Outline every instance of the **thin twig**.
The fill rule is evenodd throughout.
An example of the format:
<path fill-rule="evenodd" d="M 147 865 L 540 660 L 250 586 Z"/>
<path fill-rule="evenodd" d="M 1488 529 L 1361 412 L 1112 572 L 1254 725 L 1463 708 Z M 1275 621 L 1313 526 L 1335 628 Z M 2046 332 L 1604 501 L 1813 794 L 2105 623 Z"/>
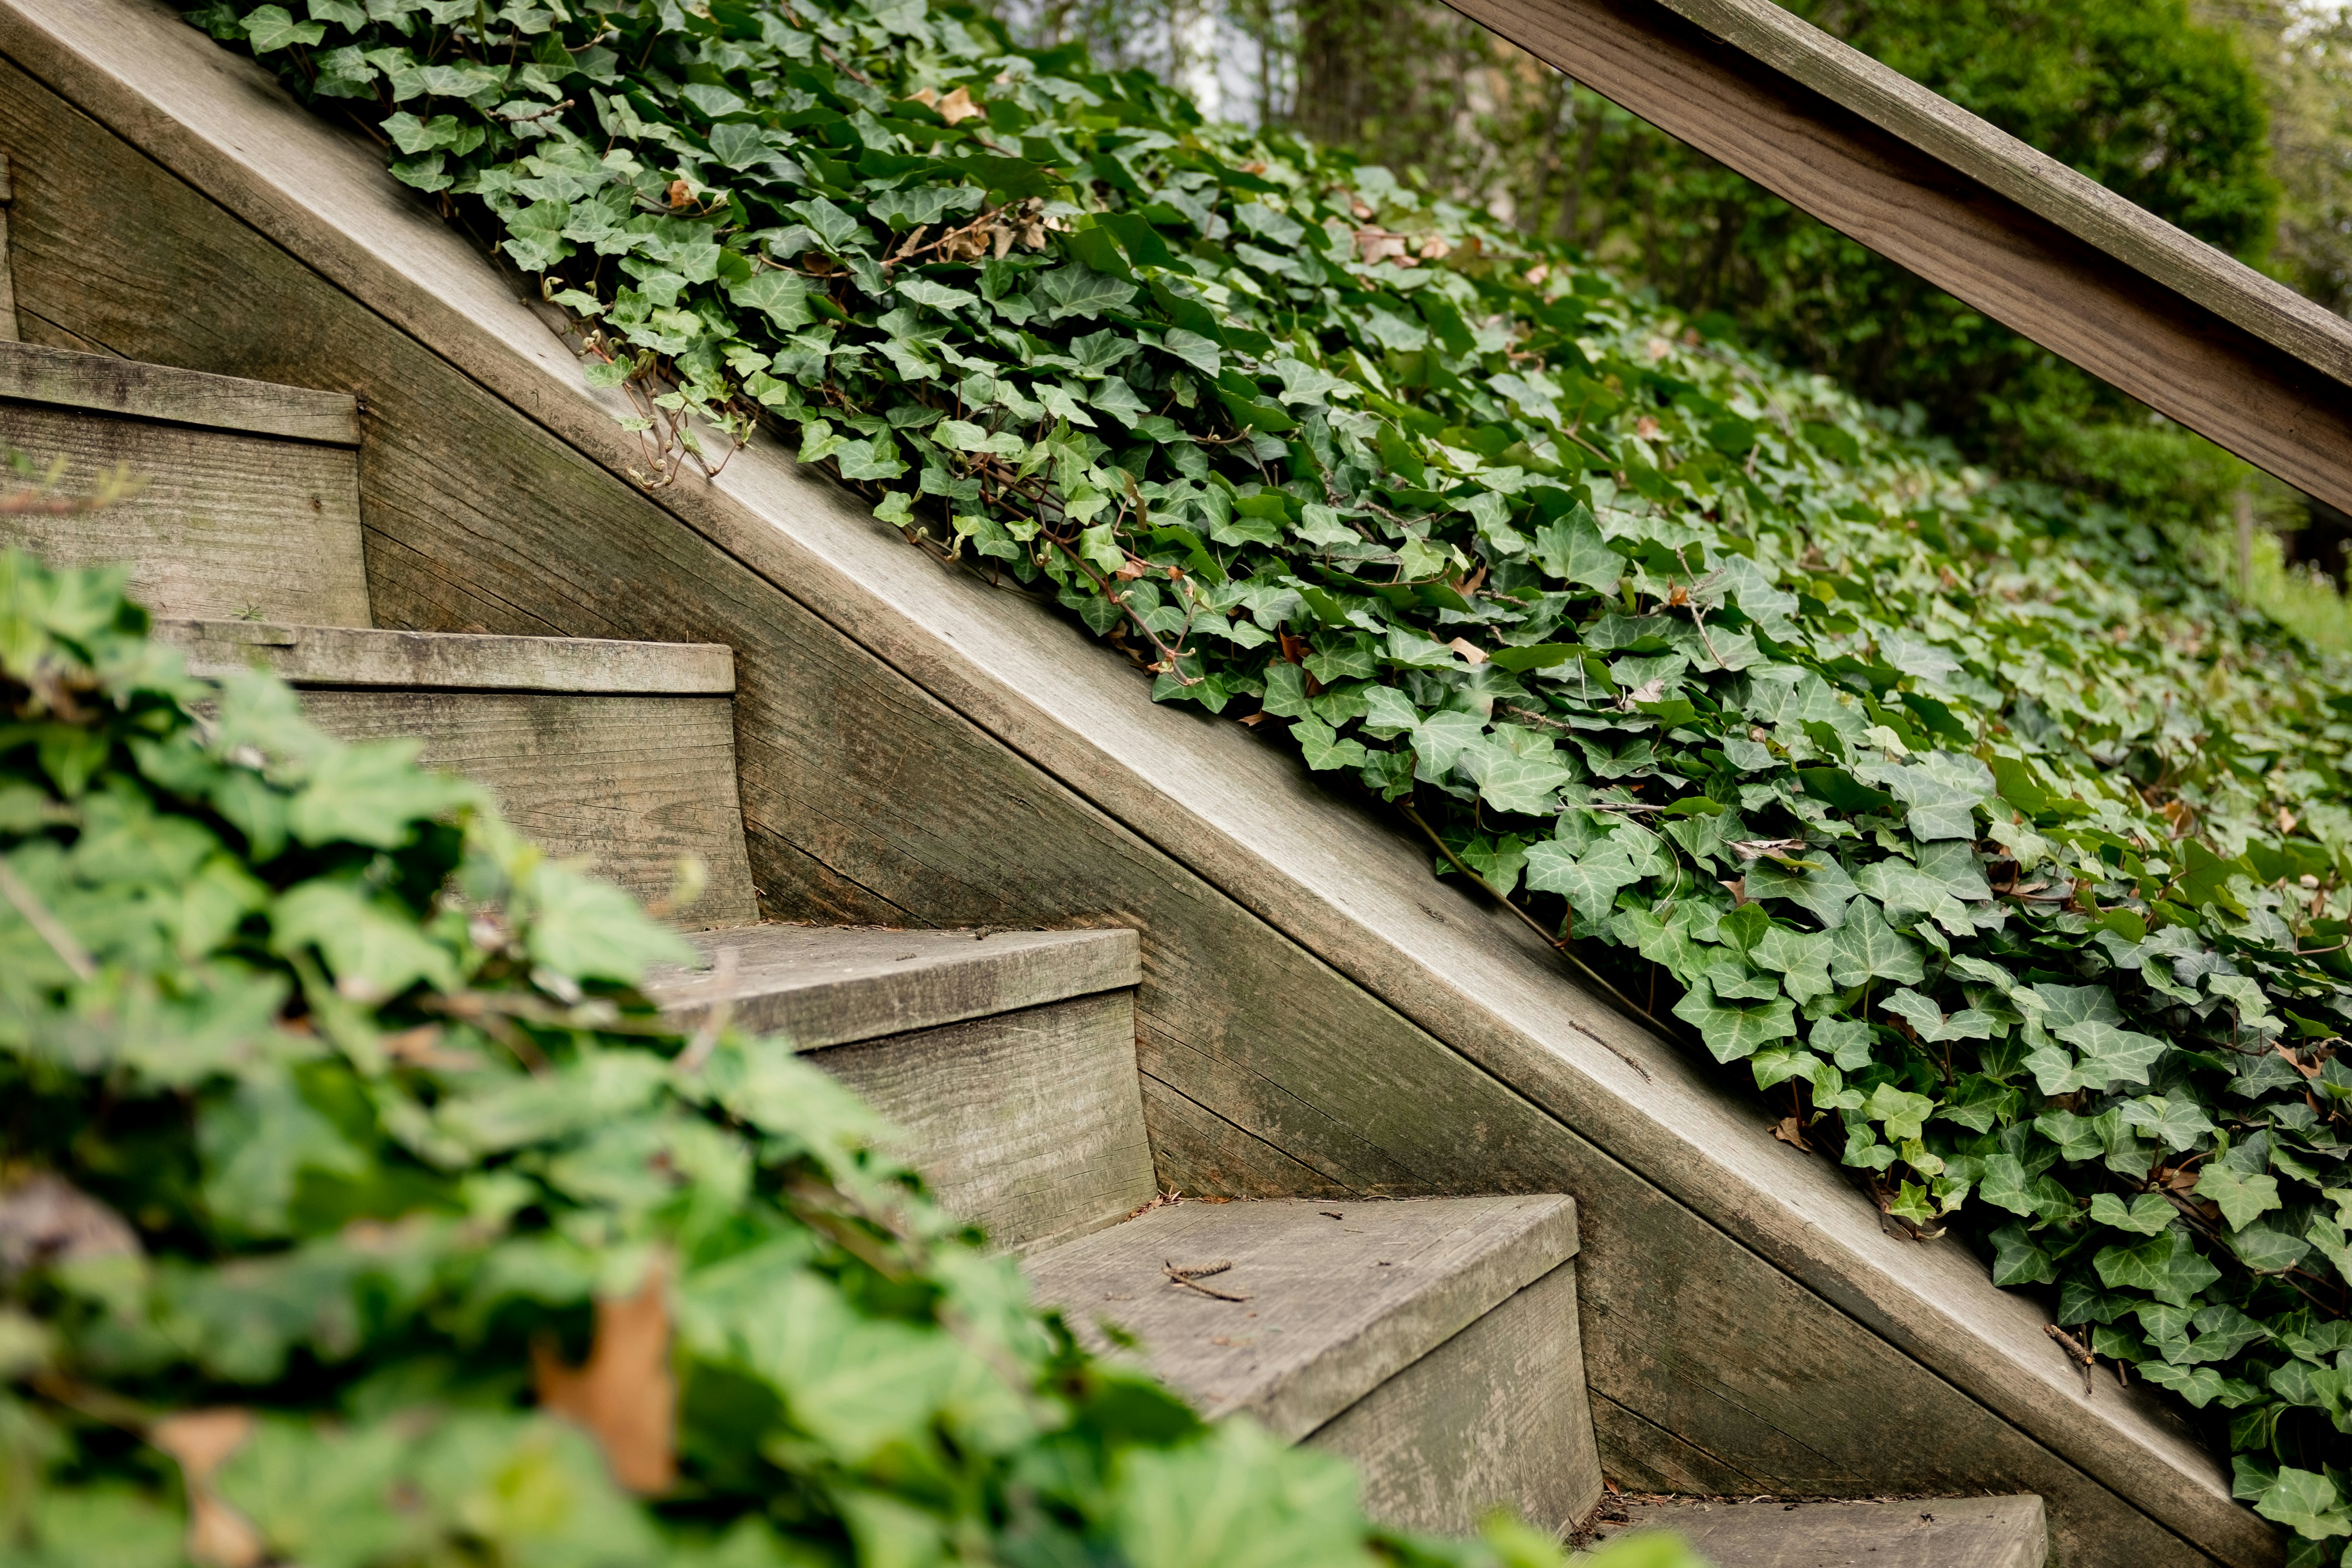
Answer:
<path fill-rule="evenodd" d="M 1230 1302 L 1242 1302 L 1250 1299 L 1245 1295 L 1224 1291 L 1198 1282 L 1201 1279 L 1226 1272 L 1233 1267 L 1231 1260 L 1222 1260 L 1215 1263 L 1181 1269 L 1171 1260 L 1165 1260 L 1164 1272 L 1172 1288 L 1189 1289 L 1214 1299 Z"/>
<path fill-rule="evenodd" d="M 5 862 L 0 860 L 0 892 L 79 980 L 89 981 L 98 974 L 97 964 L 71 932 L 36 897 Z"/>
<path fill-rule="evenodd" d="M 1525 909 L 1499 893 L 1484 876 L 1472 868 L 1408 805 L 1399 809 L 1427 837 L 1456 869 L 1535 931 L 1547 946 L 1566 959 L 1625 1009 L 1671 1039 L 1676 1034 L 1628 998 L 1567 947 L 1567 937 L 1555 937 Z M 1638 1061 L 1588 1030 L 1582 1031 L 1635 1071 L 1646 1082 L 1654 1082 L 1646 1068 Z"/>

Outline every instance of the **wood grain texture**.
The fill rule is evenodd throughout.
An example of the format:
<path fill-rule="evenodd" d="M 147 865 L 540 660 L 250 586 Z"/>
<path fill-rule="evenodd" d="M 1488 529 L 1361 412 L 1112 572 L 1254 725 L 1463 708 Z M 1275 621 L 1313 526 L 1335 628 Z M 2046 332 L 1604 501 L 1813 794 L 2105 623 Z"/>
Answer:
<path fill-rule="evenodd" d="M 2352 327 L 1779 9 L 1768 0 L 1447 0 L 1454 8 L 1858 241 L 2285 481 L 2341 507 L 2352 494 Z"/>
<path fill-rule="evenodd" d="M 1316 1199 L 1172 1205 L 1031 1258 L 1026 1264 L 1040 1301 L 1067 1307 L 1082 1335 L 1108 1349 L 1095 1323 L 1109 1321 L 1141 1341 L 1150 1366 L 1212 1419 L 1245 1412 L 1286 1441 L 1305 1437 L 1503 1302 L 1576 1254 L 1575 1200 L 1546 1195 L 1335 1203 Z M 1244 1301 L 1223 1300 L 1172 1284 L 1163 1269 L 1230 1264 L 1207 1283 Z"/>
<path fill-rule="evenodd" d="M 361 536 L 355 453 L 345 447 L 268 439 L 0 400 L 0 445 L 26 454 L 40 471 L 62 458 L 58 485 L 64 494 L 86 493 L 100 477 L 124 467 L 145 482 L 138 495 L 107 508 L 72 517 L 0 517 L 0 541 L 27 547 L 58 566 L 131 565 L 131 596 L 159 616 L 232 618 L 256 612 L 272 620 L 366 626 L 371 617 Z"/>
<path fill-rule="evenodd" d="M 1385 1383 L 1305 1439 L 1307 1444 L 1348 1456 L 1362 1471 L 1365 1506 L 1374 1520 L 1402 1528 L 1459 1536 L 1471 1534 L 1493 1508 L 1507 1507 L 1538 1528 L 1562 1534 L 1598 1502 L 1603 1487 L 1587 1400 L 1578 1327 L 1575 1265 L 1570 1261 L 1530 1284 Z"/>
<path fill-rule="evenodd" d="M 1110 1226 L 1152 1199 L 1156 1192 L 1136 1079 L 1132 995 L 1112 992 L 816 1052 L 811 1060 L 851 1086 L 906 1132 L 905 1150 L 950 1210 L 982 1226 L 994 1243 L 1015 1252 L 1029 1251 Z"/>
<path fill-rule="evenodd" d="M 782 1035 L 804 1051 L 919 1030 L 1110 990 L 1131 990 L 1140 979 L 1136 933 L 1123 930 L 1070 931 L 918 930 L 806 925 L 762 925 L 711 934 L 697 940 L 706 958 L 698 970 L 662 967 L 648 975 L 646 991 L 682 1025 L 700 1022 L 713 1006 L 724 1005 L 737 1028 Z M 1124 1060 L 1132 1071 L 1131 999 Z"/>
<path fill-rule="evenodd" d="M 208 373 L 30 343 L 0 344 L 0 399 L 228 432 L 354 447 L 362 442 L 357 399 L 349 394 Z"/>
<path fill-rule="evenodd" d="M 595 872 L 648 903 L 668 898 L 681 856 L 699 856 L 709 877 L 701 899 L 676 914 L 678 922 L 694 927 L 748 923 L 757 915 L 743 848 L 733 762 L 731 704 L 724 697 L 634 697 L 319 689 L 304 693 L 304 711 L 324 730 L 350 741 L 415 737 L 424 741 L 420 760 L 476 780 L 492 789 L 508 819 L 557 858 L 589 857 Z"/>
<path fill-rule="evenodd" d="M 1151 705 L 1133 672 L 1034 606 L 936 567 L 763 441 L 738 455 L 719 486 L 687 481 L 651 503 L 619 478 L 633 453 L 561 346 L 507 284 L 384 178 L 375 152 L 304 115 L 250 65 L 133 0 L 15 0 L 0 6 L 0 46 L 148 150 L 140 152 L 14 68 L 0 68 L 0 146 L 33 150 L 19 255 L 28 330 L 196 368 L 362 391 L 375 420 L 362 458 L 372 586 L 388 625 L 726 643 L 739 650 L 738 749 L 754 869 L 771 915 L 937 925 L 1129 925 L 1145 933 L 1139 1027 L 1163 1178 L 1213 1175 L 1213 1192 L 1572 1190 L 1586 1202 L 1581 1281 L 1593 1386 L 1630 1413 L 1612 1468 L 1685 1451 L 1736 1457 L 1766 1491 L 2038 1491 L 2074 1564 L 2272 1563 L 2271 1531 L 2234 1504 L 2212 1458 L 2141 1398 L 2084 1400 L 2032 1301 L 1992 1291 L 1977 1259 L 1893 1241 L 1835 1171 L 1770 1141 L 1749 1095 L 1600 1009 L 1510 923 L 1428 876 L 1425 855 L 1390 828 L 1318 790 L 1294 761 L 1234 728 Z M 1682 1332 L 1685 1290 L 1749 1335 L 1700 1364 Z M 159 311 L 158 297 L 206 298 L 203 315 Z"/>
<path fill-rule="evenodd" d="M 2043 1568 L 2050 1556 L 2044 1509 L 2039 1497 L 1945 1497 L 1895 1501 L 1822 1502 L 1787 1505 L 1769 1499 L 1740 1502 L 1684 1502 L 1630 1506 L 1628 1522 L 1605 1524 L 1595 1533 L 1602 1540 L 1661 1530 L 1678 1532 L 1717 1568 Z"/>
<path fill-rule="evenodd" d="M 513 691 L 619 695 L 728 695 L 734 691 L 733 652 L 723 644 L 646 643 L 589 638 L 521 637 L 228 622 L 166 620 L 156 623 L 155 637 L 182 650 L 191 674 L 212 679 L 258 664 L 297 686 L 466 691 Z"/>

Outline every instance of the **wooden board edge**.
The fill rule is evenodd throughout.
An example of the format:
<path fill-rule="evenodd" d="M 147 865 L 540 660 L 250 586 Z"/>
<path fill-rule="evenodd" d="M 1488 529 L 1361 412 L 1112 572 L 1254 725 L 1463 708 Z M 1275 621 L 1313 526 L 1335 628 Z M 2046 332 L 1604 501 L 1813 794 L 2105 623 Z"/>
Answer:
<path fill-rule="evenodd" d="M 634 643 L 615 640 L 406 632 L 364 628 L 298 626 L 262 622 L 165 619 L 155 622 L 155 638 L 180 650 L 192 674 L 215 679 L 256 664 L 271 669 L 297 687 L 508 692 L 616 695 L 729 695 L 736 690 L 733 651 L 724 644 Z"/>
<path fill-rule="evenodd" d="M 2352 324 L 1921 85 L 1767 0 L 1652 0 L 1941 162 L 2341 382 L 2352 384 Z"/>
<path fill-rule="evenodd" d="M 83 411 L 102 415 L 355 449 L 362 441 L 358 399 L 352 395 L 215 374 L 17 341 L 0 342 L 0 400 Z"/>

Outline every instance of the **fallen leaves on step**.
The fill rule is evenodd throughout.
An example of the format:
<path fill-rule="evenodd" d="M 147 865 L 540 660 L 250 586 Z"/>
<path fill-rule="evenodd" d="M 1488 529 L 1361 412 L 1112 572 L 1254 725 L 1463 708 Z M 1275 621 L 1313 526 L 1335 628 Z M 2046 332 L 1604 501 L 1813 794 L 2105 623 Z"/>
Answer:
<path fill-rule="evenodd" d="M 577 1370 L 565 1365 L 551 1345 L 535 1343 L 531 1352 L 534 1386 L 541 1406 L 585 1428 L 599 1443 L 614 1478 L 623 1487 L 640 1495 L 658 1495 L 670 1488 L 676 1475 L 674 1438 L 677 1390 L 670 1364 L 670 1326 L 665 1292 L 666 1265 L 656 1258 L 633 1296 L 596 1301 L 594 1338 L 587 1362 Z"/>
<path fill-rule="evenodd" d="M 1780 1119 L 1771 1129 L 1772 1136 L 1778 1140 L 1792 1145 L 1801 1151 L 1811 1153 L 1811 1147 L 1803 1137 L 1801 1126 L 1797 1116 L 1791 1115 Z"/>
<path fill-rule="evenodd" d="M 148 1430 L 148 1441 L 179 1463 L 191 1512 L 184 1550 L 189 1560 L 210 1568 L 253 1568 L 266 1559 L 266 1544 L 257 1528 L 217 1496 L 211 1486 L 214 1474 L 249 1436 L 255 1425 L 250 1412 L 233 1406 L 182 1412 L 156 1423 Z"/>

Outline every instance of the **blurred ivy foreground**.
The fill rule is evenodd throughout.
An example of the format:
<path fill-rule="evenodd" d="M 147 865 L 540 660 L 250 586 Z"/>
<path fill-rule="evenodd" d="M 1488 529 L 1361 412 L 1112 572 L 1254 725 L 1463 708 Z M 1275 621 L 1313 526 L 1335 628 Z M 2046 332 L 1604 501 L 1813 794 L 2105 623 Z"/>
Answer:
<path fill-rule="evenodd" d="M 927 1201 L 915 1176 L 876 1152 L 873 1114 L 782 1041 L 667 1031 L 633 987 L 646 962 L 687 955 L 626 898 L 518 839 L 473 786 L 415 768 L 412 741 L 345 746 L 320 735 L 275 676 L 191 681 L 110 573 L 52 571 L 13 551 L 0 564 L 0 1561 L 59 1568 L 289 1564 L 309 1568 L 561 1568 L 1088 1562 L 1159 1568 L 1364 1564 L 1538 1568 L 1560 1553 L 1526 1528 L 1497 1521 L 1479 1544 L 1413 1541 L 1367 1524 L 1348 1465 L 1234 1422 L 1210 1429 L 1148 1378 L 1090 1361 L 1055 1316 L 1033 1310 L 1018 1271 Z M 1601 1554 L 1619 1568 L 1695 1564 L 1672 1543 L 1628 1543 Z"/>

